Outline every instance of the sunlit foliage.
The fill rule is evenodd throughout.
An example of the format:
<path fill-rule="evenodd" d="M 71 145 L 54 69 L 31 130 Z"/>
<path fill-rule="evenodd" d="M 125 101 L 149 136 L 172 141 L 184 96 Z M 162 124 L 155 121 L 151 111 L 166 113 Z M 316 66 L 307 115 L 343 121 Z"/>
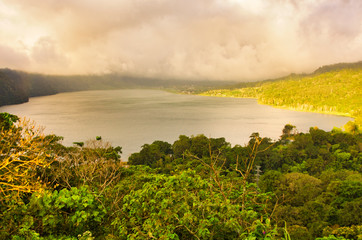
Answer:
<path fill-rule="evenodd" d="M 2 122 L 2 128 L 0 131 L 0 193 L 1 197 L 6 196 L 15 191 L 18 195 L 23 192 L 27 192 L 28 193 L 41 190 L 44 186 L 45 183 L 36 177 L 40 169 L 49 167 L 55 156 L 47 149 L 53 139 L 47 138 L 42 132 L 41 128 L 37 128 L 33 123 L 28 120 L 23 119 L 19 120 L 14 116 L 7 114 L 1 114 Z M 17 121 L 14 124 L 13 120 Z"/>
<path fill-rule="evenodd" d="M 362 69 L 344 69 L 329 72 L 315 73 L 307 76 L 293 75 L 277 81 L 262 82 L 258 86 L 236 89 L 213 90 L 202 94 L 211 96 L 228 97 L 255 98 L 261 103 L 294 110 L 342 115 L 356 118 L 357 125 L 361 126 L 362 106 L 362 94 L 361 90 L 362 82 Z"/>

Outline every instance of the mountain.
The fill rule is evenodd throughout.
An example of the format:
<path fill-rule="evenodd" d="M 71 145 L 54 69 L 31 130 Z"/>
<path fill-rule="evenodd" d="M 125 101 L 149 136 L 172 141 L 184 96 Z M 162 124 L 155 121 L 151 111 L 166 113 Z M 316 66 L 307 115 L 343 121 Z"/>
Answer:
<path fill-rule="evenodd" d="M 249 87 L 213 90 L 202 93 L 201 95 L 227 97 L 257 98 L 259 103 L 294 110 L 334 114 L 352 117 L 356 118 L 356 123 L 361 126 L 362 106 L 362 61 L 355 63 L 343 63 L 325 66 L 318 69 L 312 73 L 299 75 L 293 74 L 283 78 L 253 83 L 253 86 Z"/>
<path fill-rule="evenodd" d="M 28 101 L 29 97 L 28 85 L 24 80 L 21 75 L 17 72 L 9 69 L 0 69 L 0 106 L 4 105 L 15 104 L 26 102 Z"/>

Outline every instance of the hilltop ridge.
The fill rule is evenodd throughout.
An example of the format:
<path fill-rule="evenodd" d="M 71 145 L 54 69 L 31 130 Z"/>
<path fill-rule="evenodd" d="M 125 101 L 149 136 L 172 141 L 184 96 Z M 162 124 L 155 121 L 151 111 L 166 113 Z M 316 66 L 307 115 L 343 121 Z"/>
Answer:
<path fill-rule="evenodd" d="M 293 74 L 279 79 L 262 81 L 253 83 L 252 86 L 230 88 L 226 89 L 211 90 L 203 93 L 201 95 L 225 97 L 256 98 L 260 104 L 265 104 L 293 110 L 323 113 L 341 115 L 356 118 L 356 123 L 361 126 L 362 104 L 362 94 L 360 90 L 362 86 L 362 62 L 344 63 L 324 66 L 319 68 L 311 74 Z"/>

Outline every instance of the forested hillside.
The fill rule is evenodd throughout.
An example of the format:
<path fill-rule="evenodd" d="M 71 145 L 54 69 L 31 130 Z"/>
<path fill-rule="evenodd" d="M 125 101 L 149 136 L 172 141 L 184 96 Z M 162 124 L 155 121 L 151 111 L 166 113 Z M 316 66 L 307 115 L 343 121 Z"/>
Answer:
<path fill-rule="evenodd" d="M 161 141 L 145 144 L 140 152 L 132 154 L 127 165 L 120 160 L 121 147 L 113 147 L 99 137 L 84 143 L 78 143 L 72 147 L 65 147 L 59 142 L 61 138 L 53 135 L 47 136 L 30 123 L 7 113 L 0 113 L 0 191 L 0 239 L 69 239 L 73 240 L 80 239 L 205 239 L 226 240 L 238 239 L 291 240 L 324 240 L 361 239 L 362 235 L 362 171 L 361 134 L 343 132 L 339 129 L 328 132 L 312 127 L 308 133 L 298 133 L 294 126 L 286 125 L 277 141 L 262 137 L 257 133 L 253 133 L 248 144 L 244 146 L 237 145 L 232 147 L 224 138 L 211 139 L 201 135 L 188 137 L 182 135 L 173 144 Z"/>
<path fill-rule="evenodd" d="M 356 118 L 357 124 L 361 125 L 362 105 L 362 62 L 351 64 L 340 64 L 328 66 L 320 68 L 310 75 L 293 75 L 274 81 L 268 81 L 256 83 L 253 87 L 238 88 L 232 89 L 212 90 L 201 94 L 203 95 L 225 97 L 257 98 L 259 103 L 295 110 L 333 114 L 348 116 Z"/>
<path fill-rule="evenodd" d="M 20 74 L 16 72 L 9 69 L 0 69 L 0 106 L 4 105 L 15 104 L 26 102 L 28 101 L 29 95 L 28 90 L 28 86 Z"/>

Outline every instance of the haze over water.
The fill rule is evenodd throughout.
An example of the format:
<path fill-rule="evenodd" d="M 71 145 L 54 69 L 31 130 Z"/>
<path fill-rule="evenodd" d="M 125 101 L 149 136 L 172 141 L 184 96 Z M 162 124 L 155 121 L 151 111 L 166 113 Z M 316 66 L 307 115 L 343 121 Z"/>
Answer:
<path fill-rule="evenodd" d="M 166 141 L 172 143 L 181 135 L 190 136 L 200 134 L 215 138 L 224 137 L 233 145 L 238 144 L 243 145 L 247 143 L 251 134 L 258 131 L 262 137 L 278 139 L 285 124 L 292 124 L 297 126 L 298 131 L 307 132 L 310 127 L 316 126 L 329 132 L 333 127 L 341 127 L 352 118 L 322 114 L 299 112 L 274 108 L 270 106 L 260 105 L 253 99 L 223 98 L 175 94 L 157 90 L 146 90 L 134 89 L 127 90 L 87 91 L 81 92 L 65 93 L 49 96 L 31 98 L 29 102 L 24 104 L 0 107 L 0 112 L 7 112 L 34 120 L 37 125 L 44 126 L 47 134 L 53 133 L 64 137 L 63 143 L 68 146 L 77 141 L 85 141 L 100 136 L 105 140 L 111 142 L 113 146 L 121 146 L 123 151 L 122 159 L 126 160 L 131 153 L 139 151 L 143 144 L 149 144 L 156 140 Z"/>

